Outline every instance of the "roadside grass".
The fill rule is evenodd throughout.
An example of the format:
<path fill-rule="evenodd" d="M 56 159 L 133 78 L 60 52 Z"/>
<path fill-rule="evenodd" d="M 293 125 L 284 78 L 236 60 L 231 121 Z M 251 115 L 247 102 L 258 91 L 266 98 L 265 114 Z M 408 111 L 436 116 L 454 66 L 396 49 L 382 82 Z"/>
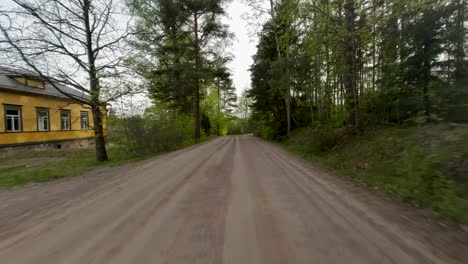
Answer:
<path fill-rule="evenodd" d="M 0 157 L 0 189 L 14 186 L 23 185 L 32 182 L 42 182 L 67 177 L 79 176 L 95 168 L 102 167 L 111 167 L 139 161 L 188 147 L 215 138 L 215 136 L 204 136 L 198 143 L 192 140 L 187 140 L 182 142 L 178 145 L 164 151 L 156 151 L 140 153 L 131 151 L 126 145 L 107 147 L 109 160 L 104 162 L 97 162 L 95 159 L 95 153 L 94 149 L 68 149 L 39 151 L 22 152 L 11 154 L 5 157 Z"/>
<path fill-rule="evenodd" d="M 95 153 L 93 149 L 79 150 L 67 150 L 37 151 L 17 153 L 0 159 L 0 164 L 4 166 L 10 163 L 14 165 L 1 169 L 0 170 L 0 188 L 22 185 L 31 182 L 43 182 L 65 177 L 69 177 L 81 175 L 89 171 L 94 168 L 106 166 L 115 166 L 137 161 L 157 155 L 158 154 L 150 154 L 141 156 L 137 156 L 128 152 L 123 148 L 119 147 L 109 147 L 108 152 L 110 160 L 105 162 L 97 162 L 95 159 Z M 22 159 L 49 159 L 52 161 L 39 164 L 31 164 L 14 166 L 15 162 Z M 52 160 L 57 157 L 57 161 Z"/>
<path fill-rule="evenodd" d="M 346 175 L 386 192 L 397 195 L 404 201 L 423 208 L 429 208 L 445 216 L 464 224 L 468 226 L 468 125 L 441 124 L 421 127 L 382 127 L 357 135 L 347 137 L 338 144 L 327 148 L 320 145 L 321 136 L 317 136 L 317 129 L 308 128 L 294 132 L 288 139 L 280 143 L 284 148 L 305 158 L 316 161 L 340 175 Z"/>

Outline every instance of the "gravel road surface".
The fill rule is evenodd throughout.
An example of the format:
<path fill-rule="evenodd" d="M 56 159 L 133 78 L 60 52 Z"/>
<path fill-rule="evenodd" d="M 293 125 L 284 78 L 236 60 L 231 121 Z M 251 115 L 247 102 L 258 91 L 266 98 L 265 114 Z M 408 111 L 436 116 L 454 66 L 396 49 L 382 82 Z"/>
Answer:
<path fill-rule="evenodd" d="M 0 264 L 32 264 L 139 263 L 180 263 L 271 264 L 302 263 L 306 264 L 349 263 L 363 264 L 468 263 L 468 248 L 465 242 L 466 234 L 445 224 L 441 225 L 422 211 L 398 203 L 377 191 L 325 172 L 267 142 L 251 136 L 218 138 L 180 151 L 132 164 L 117 167 L 97 169 L 83 176 L 0 191 Z"/>

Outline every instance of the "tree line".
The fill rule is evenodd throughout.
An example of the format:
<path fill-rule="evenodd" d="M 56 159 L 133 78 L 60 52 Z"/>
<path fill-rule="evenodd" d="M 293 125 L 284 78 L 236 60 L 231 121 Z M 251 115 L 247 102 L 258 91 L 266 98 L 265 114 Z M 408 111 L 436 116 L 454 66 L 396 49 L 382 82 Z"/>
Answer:
<path fill-rule="evenodd" d="M 144 77 L 151 97 L 156 103 L 164 103 L 168 109 L 179 114 L 192 114 L 194 122 L 194 140 L 199 140 L 203 132 L 208 135 L 212 121 L 216 127 L 216 134 L 220 134 L 222 114 L 232 114 L 237 98 L 231 75 L 226 65 L 230 61 L 230 56 L 226 51 L 232 36 L 227 26 L 220 21 L 225 14 L 224 6 L 227 2 L 223 0 L 212 0 L 208 1 L 196 0 L 155 0 L 151 1 L 143 0 L 134 0 L 131 6 L 137 17 L 136 29 L 137 35 L 130 43 L 138 52 L 129 61 L 140 75 Z M 215 97 L 212 103 L 216 108 L 216 116 L 208 116 L 209 109 L 202 109 L 202 101 L 210 94 Z"/>
<path fill-rule="evenodd" d="M 352 132 L 359 132 L 367 126 L 377 124 L 419 124 L 444 120 L 457 122 L 467 121 L 468 69 L 466 56 L 467 36 L 466 0 L 275 0 L 263 1 L 241 0 L 254 10 L 266 15 L 267 19 L 259 33 L 259 42 L 251 70 L 251 88 L 241 100 L 242 107 L 236 109 L 237 96 L 227 64 L 232 57 L 226 50 L 232 36 L 221 18 L 226 15 L 225 6 L 228 0 L 140 0 L 124 1 L 102 0 L 68 0 L 66 4 L 58 0 L 12 0 L 15 8 L 0 10 L 0 41 L 1 59 L 13 65 L 23 65 L 49 82 L 70 86 L 89 95 L 92 101 L 83 102 L 70 96 L 72 100 L 91 105 L 93 113 L 97 160 L 107 160 L 102 124 L 103 106 L 121 96 L 132 92 L 134 87 L 144 87 L 156 106 L 145 113 L 146 117 L 181 124 L 191 123 L 192 129 L 191 137 L 196 141 L 209 134 L 224 134 L 236 110 L 239 116 L 251 116 L 251 124 L 242 124 L 243 130 L 249 127 L 269 137 L 285 135 L 295 128 L 312 125 L 338 127 L 343 127 Z"/>
<path fill-rule="evenodd" d="M 137 147 L 141 147 L 146 144 L 138 138 L 146 131 L 153 131 L 155 135 L 150 140 L 163 140 L 160 127 L 166 127 L 164 134 L 174 134 L 174 128 L 185 131 L 170 144 L 178 144 L 187 139 L 186 123 L 193 125 L 192 137 L 196 142 L 210 134 L 223 134 L 236 106 L 237 98 L 231 75 L 226 65 L 231 57 L 226 51 L 232 36 L 221 19 L 225 14 L 225 0 L 134 0 L 130 1 L 108 0 L 12 0 L 13 7 L 0 7 L 0 59 L 2 63 L 32 71 L 74 102 L 89 105 L 92 109 L 96 147 L 96 160 L 103 161 L 108 159 L 104 137 L 103 118 L 106 105 L 122 96 L 143 90 L 147 90 L 155 105 L 143 117 L 151 119 L 151 126 L 130 117 L 126 124 L 139 124 L 131 134 L 130 142 L 142 142 Z M 72 87 L 88 96 L 90 100 L 68 94 L 63 90 L 61 85 Z M 159 121 L 164 125 L 154 125 Z"/>
<path fill-rule="evenodd" d="M 468 63 L 466 57 L 468 20 L 466 16 L 467 0 L 278 0 L 269 2 L 271 9 L 259 35 L 260 39 L 251 69 L 252 83 L 249 95 L 253 100 L 253 119 L 258 131 L 270 137 L 285 135 L 295 128 L 312 125 L 317 126 L 345 127 L 348 132 L 359 132 L 368 125 L 385 124 L 419 124 L 443 120 L 457 122 L 468 121 Z"/>

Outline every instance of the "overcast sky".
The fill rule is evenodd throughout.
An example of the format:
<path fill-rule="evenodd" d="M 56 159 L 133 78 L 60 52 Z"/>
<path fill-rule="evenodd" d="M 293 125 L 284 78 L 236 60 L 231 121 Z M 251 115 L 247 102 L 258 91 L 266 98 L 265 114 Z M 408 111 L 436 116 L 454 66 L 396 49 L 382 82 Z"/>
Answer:
<path fill-rule="evenodd" d="M 252 58 L 256 50 L 257 38 L 252 37 L 252 29 L 248 27 L 248 23 L 241 17 L 248 9 L 248 7 L 238 1 L 234 0 L 229 5 L 227 12 L 229 17 L 227 22 L 230 26 L 230 30 L 235 34 L 235 38 L 233 42 L 232 51 L 234 59 L 229 65 L 232 72 L 235 86 L 239 95 L 246 87 L 247 89 L 250 85 L 250 74 L 249 69 L 253 61 Z"/>

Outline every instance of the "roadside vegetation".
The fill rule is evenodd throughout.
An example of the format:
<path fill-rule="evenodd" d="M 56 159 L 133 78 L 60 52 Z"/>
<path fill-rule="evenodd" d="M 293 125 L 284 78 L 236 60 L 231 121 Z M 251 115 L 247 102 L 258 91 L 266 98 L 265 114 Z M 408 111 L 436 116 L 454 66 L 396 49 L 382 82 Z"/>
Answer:
<path fill-rule="evenodd" d="M 100 167 L 117 166 L 150 158 L 165 153 L 183 148 L 219 136 L 230 134 L 242 134 L 245 128 L 245 120 L 234 116 L 217 121 L 215 110 L 202 124 L 202 131 L 200 139 L 196 141 L 193 137 L 193 117 L 189 115 L 178 114 L 174 112 L 169 113 L 160 106 L 155 106 L 147 108 L 143 115 L 121 116 L 111 114 L 108 119 L 108 151 L 109 159 L 104 163 L 95 160 L 95 151 L 91 149 L 67 149 L 23 152 L 8 154 L 0 157 L 0 188 L 22 185 L 32 182 L 41 182 L 82 175 L 91 170 Z"/>
<path fill-rule="evenodd" d="M 110 160 L 105 163 L 96 161 L 95 156 L 95 152 L 91 149 L 81 149 L 83 150 L 71 149 L 22 152 L 0 157 L 0 188 L 16 186 L 32 182 L 40 182 L 53 180 L 66 177 L 79 176 L 95 168 L 102 166 L 115 166 L 140 160 L 153 155 L 137 156 L 120 147 L 112 147 L 107 150 L 109 150 L 109 156 Z"/>
<path fill-rule="evenodd" d="M 317 0 L 301 1 L 285 1 L 277 0 L 266 7 L 251 0 L 253 19 L 264 24 L 259 33 L 260 39 L 251 69 L 253 86 L 248 90 L 248 97 L 252 100 L 248 128 L 262 138 L 278 141 L 288 149 L 296 152 L 344 175 L 348 175 L 424 208 L 429 208 L 462 223 L 468 224 L 468 158 L 468 114 L 467 5 L 466 0 L 396 1 L 362 1 L 358 0 L 328 1 Z M 263 21 L 255 18 L 259 9 L 264 14 Z"/>
<path fill-rule="evenodd" d="M 280 143 L 285 148 L 330 169 L 340 175 L 350 176 L 380 190 L 396 195 L 404 201 L 419 207 L 428 208 L 468 225 L 468 124 L 440 124 L 417 127 L 377 127 L 359 134 L 347 136 L 327 133 L 327 129 L 311 128 L 305 128 L 293 132 L 288 139 Z"/>

